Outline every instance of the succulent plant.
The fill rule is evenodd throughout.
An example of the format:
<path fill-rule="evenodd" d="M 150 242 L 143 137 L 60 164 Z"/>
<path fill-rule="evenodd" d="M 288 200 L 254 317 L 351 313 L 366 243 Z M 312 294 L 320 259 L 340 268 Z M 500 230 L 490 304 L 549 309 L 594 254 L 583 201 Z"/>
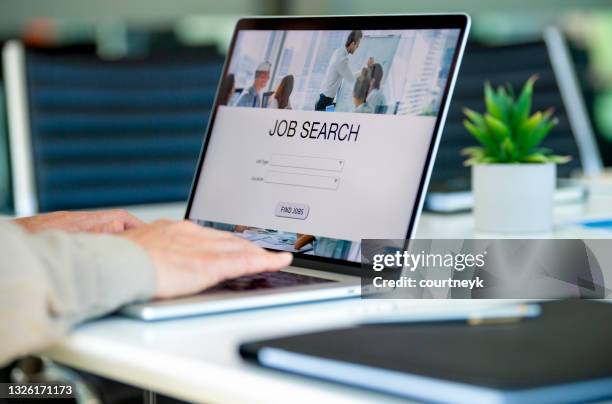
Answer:
<path fill-rule="evenodd" d="M 537 76 L 529 77 L 516 99 L 511 85 L 500 86 L 495 91 L 489 82 L 485 83 L 484 94 L 486 112 L 482 114 L 466 108 L 464 112 L 467 118 L 463 122 L 465 127 L 482 146 L 464 148 L 461 153 L 468 157 L 464 165 L 504 163 L 565 163 L 571 159 L 567 156 L 552 155 L 551 150 L 539 147 L 540 143 L 544 140 L 554 126 L 558 125 L 558 120 L 554 117 L 552 108 L 531 114 L 533 89 Z"/>

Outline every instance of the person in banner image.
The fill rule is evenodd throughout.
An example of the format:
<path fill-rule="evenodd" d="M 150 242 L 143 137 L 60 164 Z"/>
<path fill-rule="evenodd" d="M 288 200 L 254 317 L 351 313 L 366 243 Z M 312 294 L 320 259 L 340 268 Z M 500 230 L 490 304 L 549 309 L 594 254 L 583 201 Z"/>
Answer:
<path fill-rule="evenodd" d="M 360 75 L 356 80 L 353 89 L 353 99 L 354 107 L 353 112 L 360 113 L 369 113 L 373 112 L 371 108 L 366 101 L 368 94 L 371 79 L 370 74 L 370 70 L 367 68 L 363 68 Z"/>
<path fill-rule="evenodd" d="M 348 35 L 344 46 L 335 50 L 331 58 L 324 77 L 319 99 L 315 105 L 315 111 L 325 111 L 328 106 L 332 105 L 334 100 L 343 81 L 352 82 L 358 77 L 361 71 L 353 72 L 350 67 L 349 62 L 349 56 L 354 54 L 358 48 L 363 35 L 362 30 L 353 30 Z M 373 58 L 369 57 L 367 63 L 368 67 L 374 63 Z"/>
<path fill-rule="evenodd" d="M 294 79 L 293 75 L 287 75 L 282 79 L 270 100 L 267 107 L 277 109 L 292 109 L 290 102 L 290 97 L 293 90 L 294 83 Z"/>
<path fill-rule="evenodd" d="M 383 108 L 386 107 L 386 99 L 381 89 L 380 88 L 384 73 L 382 66 L 378 63 L 374 63 L 369 67 L 370 83 L 368 94 L 366 99 L 366 103 L 370 108 L 372 113 L 384 113 Z"/>
<path fill-rule="evenodd" d="M 235 106 L 259 108 L 263 107 L 262 102 L 263 91 L 267 85 L 270 77 L 271 64 L 267 61 L 259 64 L 256 69 L 253 84 L 242 93 Z"/>

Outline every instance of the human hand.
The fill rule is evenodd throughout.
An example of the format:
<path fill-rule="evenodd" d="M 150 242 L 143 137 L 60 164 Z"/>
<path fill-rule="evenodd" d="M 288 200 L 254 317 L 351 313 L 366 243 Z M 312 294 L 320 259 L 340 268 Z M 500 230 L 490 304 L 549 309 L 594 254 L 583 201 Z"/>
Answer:
<path fill-rule="evenodd" d="M 142 221 L 124 210 L 114 209 L 115 210 L 91 211 L 79 211 L 73 212 L 61 211 L 15 219 L 14 222 L 20 225 L 30 232 L 35 232 L 52 229 L 62 230 L 68 232 L 120 233 L 126 230 L 138 227 L 144 224 Z"/>
<path fill-rule="evenodd" d="M 156 269 L 157 288 L 154 297 L 159 298 L 167 298 L 196 293 L 229 279 L 260 272 L 277 270 L 290 265 L 293 256 L 288 253 L 273 253 L 256 246 L 250 242 L 225 232 L 199 226 L 189 221 L 174 222 L 162 220 L 124 232 L 121 236 L 131 240 L 144 248 L 151 258 Z"/>

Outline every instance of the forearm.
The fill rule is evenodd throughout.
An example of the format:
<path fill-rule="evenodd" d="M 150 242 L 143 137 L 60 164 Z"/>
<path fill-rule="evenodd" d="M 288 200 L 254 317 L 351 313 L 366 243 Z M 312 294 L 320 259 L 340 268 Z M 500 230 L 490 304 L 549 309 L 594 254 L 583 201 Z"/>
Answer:
<path fill-rule="evenodd" d="M 45 347 L 62 335 L 78 322 L 110 312 L 128 302 L 151 298 L 155 288 L 155 270 L 148 256 L 139 246 L 121 237 L 87 234 L 70 235 L 55 231 L 45 232 L 34 235 L 27 233 L 16 224 L 0 223 L 0 252 L 2 256 L 0 263 L 0 319 L 2 323 L 0 331 L 0 365 L 16 357 Z"/>

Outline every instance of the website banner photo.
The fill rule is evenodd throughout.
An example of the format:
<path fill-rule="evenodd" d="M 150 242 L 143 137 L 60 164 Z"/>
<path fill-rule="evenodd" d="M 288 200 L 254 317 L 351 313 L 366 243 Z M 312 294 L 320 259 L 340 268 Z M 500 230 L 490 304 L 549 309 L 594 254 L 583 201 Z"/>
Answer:
<path fill-rule="evenodd" d="M 425 29 L 421 30 L 275 31 L 247 30 L 239 31 L 218 96 L 219 104 L 189 217 L 200 224 L 234 232 L 263 247 L 344 260 L 361 261 L 360 240 L 364 238 L 404 238 L 412 215 L 459 36 L 459 30 Z"/>

